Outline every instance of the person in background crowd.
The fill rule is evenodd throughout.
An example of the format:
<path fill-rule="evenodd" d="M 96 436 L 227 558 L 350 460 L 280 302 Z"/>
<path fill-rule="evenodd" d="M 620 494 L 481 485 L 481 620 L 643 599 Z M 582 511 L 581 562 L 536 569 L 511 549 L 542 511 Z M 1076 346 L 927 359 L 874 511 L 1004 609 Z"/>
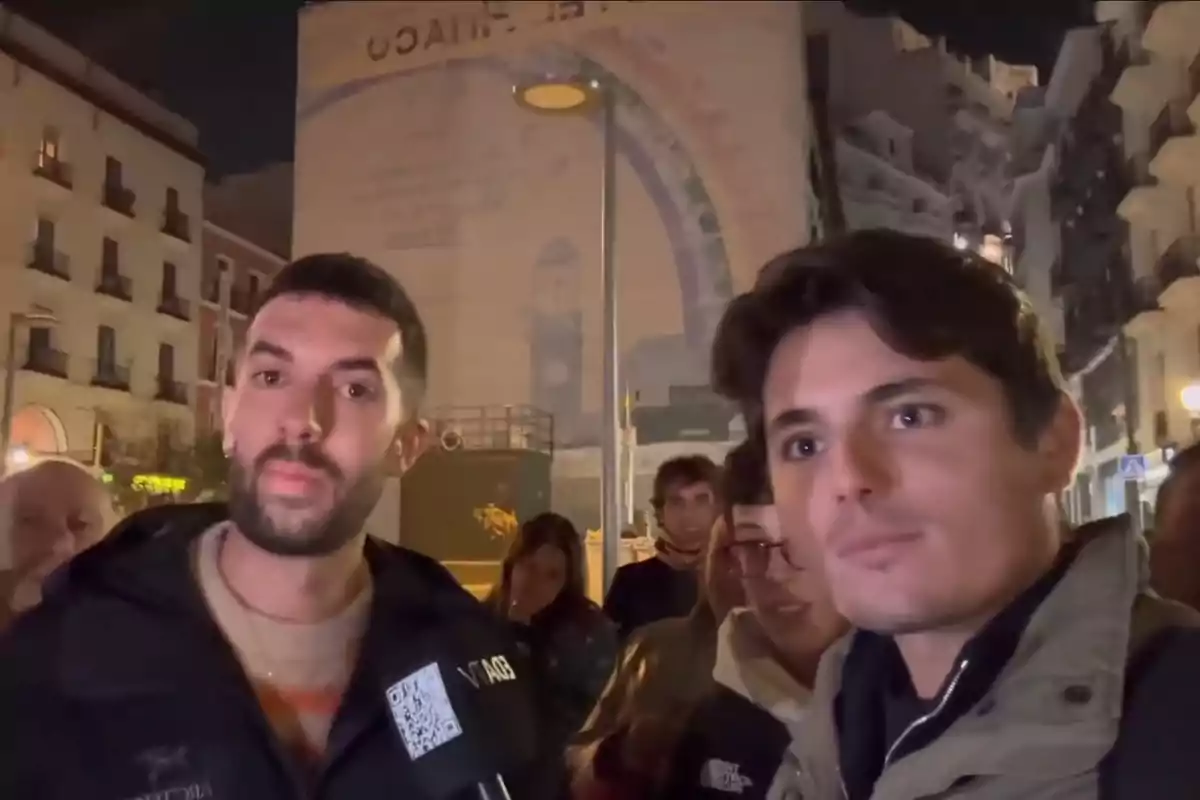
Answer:
<path fill-rule="evenodd" d="M 1170 800 L 1195 797 L 1200 775 L 1195 743 L 1200 719 L 1200 636 L 1195 613 L 1147 594 L 1144 546 L 1120 519 L 1067 533 L 1055 510 L 1055 496 L 1071 483 L 1081 444 L 1080 413 L 1067 394 L 1052 350 L 1028 301 L 1005 271 L 976 255 L 931 239 L 872 229 L 783 254 L 724 314 L 713 345 L 716 388 L 763 422 L 772 486 L 784 533 L 800 553 L 815 547 L 838 608 L 856 629 L 825 652 L 818 671 L 812 701 L 781 769 L 775 795 L 820 800 L 971 798 Z"/>
<path fill-rule="evenodd" d="M 463 722 L 493 758 L 486 770 L 517 775 L 536 758 L 534 709 L 510 633 L 437 562 L 367 536 L 363 528 L 389 474 L 401 473 L 419 456 L 428 430 L 417 413 L 428 370 L 425 329 L 408 295 L 384 269 L 361 258 L 342 254 L 305 256 L 282 269 L 260 298 L 237 363 L 235 385 L 223 395 L 223 431 L 230 460 L 229 505 L 175 505 L 137 513 L 72 563 L 64 580 L 0 639 L 0 797 L 210 797 L 228 800 L 442 798 L 413 760 L 432 747 L 447 745 L 447 718 L 430 701 L 481 659 L 501 666 L 498 679 L 453 691 L 485 693 L 476 712 L 494 714 Z M 450 762 L 442 779 L 475 780 L 469 764 Z M 514 780 L 513 795 L 530 797 Z"/>
<path fill-rule="evenodd" d="M 0 578 L 0 629 L 5 628 L 12 617 L 41 603 L 44 583 L 50 575 L 76 555 L 99 541 L 117 520 L 108 491 L 88 468 L 76 461 L 63 457 L 46 457 L 8 474 L 0 482 L 0 519 L 7 527 L 0 535 L 7 542 L 12 568 Z"/>
<path fill-rule="evenodd" d="M 1154 531 L 1150 542 L 1151 554 L 1151 578 L 1154 589 L 1167 598 L 1181 602 L 1194 609 L 1200 609 L 1200 443 L 1194 443 L 1176 454 L 1170 463 L 1168 475 L 1157 492 L 1154 516 Z"/>
<path fill-rule="evenodd" d="M 703 560 L 709 537 L 719 513 L 718 495 L 719 468 L 708 458 L 700 454 L 669 459 L 660 466 L 654 480 L 652 503 L 660 533 L 653 558 L 619 567 L 604 601 L 604 611 L 617 625 L 622 640 L 639 627 L 661 619 L 686 616 L 697 603 L 697 572 Z"/>
<path fill-rule="evenodd" d="M 697 603 L 687 617 L 663 619 L 640 628 L 631 636 L 618 666 L 590 716 L 569 750 L 566 758 L 573 775 L 572 792 L 573 800 L 638 800 L 660 797 L 668 777 L 671 759 L 693 710 L 711 688 L 718 624 L 732 608 L 745 602 L 729 552 L 730 532 L 723 519 L 718 519 L 709 541 Z"/>
<path fill-rule="evenodd" d="M 666 798 L 727 798 L 733 793 L 746 800 L 767 798 L 791 737 L 789 731 L 801 728 L 819 660 L 826 649 L 847 630 L 847 622 L 837 613 L 811 549 L 806 554 L 782 536 L 773 501 L 761 442 L 752 439 L 732 451 L 724 466 L 723 499 L 726 504 L 725 519 L 732 532 L 730 547 L 748 607 L 732 609 L 718 630 L 713 690 L 692 716 L 675 756 Z"/>
<path fill-rule="evenodd" d="M 523 523 L 502 565 L 501 580 L 487 601 L 496 613 L 511 622 L 517 637 L 533 665 L 545 728 L 542 733 L 543 750 L 547 755 L 546 782 L 550 783 L 561 777 L 562 754 L 570 737 L 580 729 L 613 670 L 618 652 L 615 627 L 585 594 L 584 559 L 580 534 L 568 519 L 555 513 L 543 513 Z"/>

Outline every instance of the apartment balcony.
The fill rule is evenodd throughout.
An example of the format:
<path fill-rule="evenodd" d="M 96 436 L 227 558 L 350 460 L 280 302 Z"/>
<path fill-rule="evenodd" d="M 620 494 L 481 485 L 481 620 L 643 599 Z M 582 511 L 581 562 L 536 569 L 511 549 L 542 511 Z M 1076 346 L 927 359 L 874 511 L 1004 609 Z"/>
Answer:
<path fill-rule="evenodd" d="M 191 319 L 190 307 L 187 301 L 175 295 L 163 295 L 160 299 L 157 309 L 159 313 L 187 322 Z"/>
<path fill-rule="evenodd" d="M 1160 184 L 1153 179 L 1146 164 L 1141 156 L 1135 156 L 1125 165 L 1131 187 L 1124 196 L 1116 209 L 1118 216 L 1131 224 L 1154 228 L 1158 227 L 1164 218 L 1171 219 L 1182 193 L 1177 187 Z"/>
<path fill-rule="evenodd" d="M 26 264 L 28 268 L 64 281 L 70 281 L 70 261 L 67 255 L 55 249 L 52 244 L 36 242 L 30 246 Z"/>
<path fill-rule="evenodd" d="M 64 191 L 68 193 L 73 189 L 73 171 L 70 165 L 60 160 L 40 155 L 37 163 L 33 169 L 33 174 L 42 179 L 41 183 L 46 186 L 53 187 L 55 191 Z"/>
<path fill-rule="evenodd" d="M 49 346 L 32 346 L 27 349 L 26 359 L 23 366 L 24 370 L 62 379 L 68 378 L 69 357 L 67 353 Z"/>
<path fill-rule="evenodd" d="M 101 275 L 96 287 L 96 293 L 127 302 L 132 302 L 132 281 L 130 277 L 121 274 L 117 268 L 109 266 L 103 266 Z"/>
<path fill-rule="evenodd" d="M 1163 181 L 1177 187 L 1184 186 L 1200 187 L 1200 130 L 1193 129 L 1180 132 L 1167 140 L 1162 146 L 1151 163 L 1151 172 Z"/>
<path fill-rule="evenodd" d="M 168 209 L 164 214 L 161 230 L 164 236 L 176 243 L 190 245 L 191 239 L 190 219 L 188 215 L 176 209 Z"/>
<path fill-rule="evenodd" d="M 102 205 L 120 216 L 132 219 L 135 215 L 136 194 L 132 190 L 122 186 L 110 184 L 106 184 L 103 188 L 102 195 Z"/>
<path fill-rule="evenodd" d="M 1179 238 L 1161 255 L 1154 268 L 1161 288 L 1160 305 L 1169 310 L 1179 309 L 1190 315 L 1200 311 L 1200 234 L 1191 234 Z"/>
<path fill-rule="evenodd" d="M 1142 44 L 1147 50 L 1164 57 L 1188 61 L 1200 52 L 1200 5 L 1192 0 L 1185 0 L 1181 2 L 1162 2 L 1155 4 L 1149 16 L 1142 39 Z"/>
<path fill-rule="evenodd" d="M 156 400 L 182 405 L 188 405 L 188 396 L 186 383 L 164 376 L 159 376 L 157 380 L 157 390 L 155 394 Z"/>
<path fill-rule="evenodd" d="M 93 366 L 91 385 L 123 392 L 129 392 L 131 385 L 131 369 L 129 363 L 119 363 L 114 360 L 100 360 L 94 361 Z"/>
<path fill-rule="evenodd" d="M 255 298 L 252 292 L 248 289 L 235 286 L 231 288 L 230 297 L 230 310 L 238 314 L 245 316 L 249 315 L 253 306 Z"/>
<path fill-rule="evenodd" d="M 203 302 L 215 305 L 219 305 L 221 300 L 221 283 L 219 275 L 203 280 L 201 292 L 201 298 Z"/>
<path fill-rule="evenodd" d="M 1135 338 L 1153 338 L 1160 335 L 1167 316 L 1159 304 L 1160 283 L 1156 275 L 1137 277 L 1133 283 L 1131 314 L 1124 327 L 1127 334 Z"/>
<path fill-rule="evenodd" d="M 1200 186 L 1200 54 L 1192 60 L 1188 73 L 1188 91 L 1187 96 L 1169 105 L 1169 121 L 1162 124 L 1163 130 L 1158 133 L 1163 138 L 1150 165 L 1151 172 L 1165 182 L 1188 186 Z"/>
<path fill-rule="evenodd" d="M 1123 110 L 1138 114 L 1150 115 L 1158 112 L 1164 102 L 1164 87 L 1170 86 L 1174 76 L 1169 66 L 1160 60 L 1128 65 L 1121 74 L 1110 96 L 1111 101 Z"/>

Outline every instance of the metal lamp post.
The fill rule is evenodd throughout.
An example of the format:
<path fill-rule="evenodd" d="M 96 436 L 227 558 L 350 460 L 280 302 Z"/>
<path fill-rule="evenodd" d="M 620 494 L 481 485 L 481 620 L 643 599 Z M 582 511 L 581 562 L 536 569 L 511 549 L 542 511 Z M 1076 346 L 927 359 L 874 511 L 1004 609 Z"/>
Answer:
<path fill-rule="evenodd" d="M 610 587 L 618 565 L 619 543 L 622 525 L 619 462 L 621 440 L 617 286 L 614 258 L 615 216 L 615 109 L 611 90 L 599 81 L 579 76 L 547 77 L 515 86 L 513 92 L 516 102 L 523 108 L 535 113 L 556 116 L 577 116 L 591 113 L 598 109 L 602 120 L 602 142 L 601 231 L 600 246 L 603 307 L 603 370 L 601 442 L 601 526 L 603 541 L 603 571 L 605 592 Z"/>
<path fill-rule="evenodd" d="M 15 377 L 16 373 L 16 333 L 21 326 L 41 323 L 49 325 L 57 324 L 57 320 L 52 314 L 37 312 L 13 312 L 10 317 L 6 354 L 4 365 L 5 373 L 2 406 L 0 406 L 0 476 L 7 474 L 14 412 Z"/>

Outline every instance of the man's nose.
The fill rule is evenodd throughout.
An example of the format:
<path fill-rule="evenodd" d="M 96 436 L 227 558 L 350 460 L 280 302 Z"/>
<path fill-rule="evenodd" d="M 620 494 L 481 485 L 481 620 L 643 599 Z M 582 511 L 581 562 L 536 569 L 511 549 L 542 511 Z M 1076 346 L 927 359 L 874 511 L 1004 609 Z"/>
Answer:
<path fill-rule="evenodd" d="M 284 441 L 290 444 L 297 444 L 322 440 L 328 433 L 333 423 L 333 388 L 325 379 L 306 386 L 298 386 L 290 393 L 289 402 L 279 418 L 278 422 Z"/>
<path fill-rule="evenodd" d="M 839 502 L 858 501 L 886 490 L 891 480 L 886 451 L 875 438 L 856 431 L 844 437 L 830 446 L 825 458 L 826 466 L 835 497 Z"/>

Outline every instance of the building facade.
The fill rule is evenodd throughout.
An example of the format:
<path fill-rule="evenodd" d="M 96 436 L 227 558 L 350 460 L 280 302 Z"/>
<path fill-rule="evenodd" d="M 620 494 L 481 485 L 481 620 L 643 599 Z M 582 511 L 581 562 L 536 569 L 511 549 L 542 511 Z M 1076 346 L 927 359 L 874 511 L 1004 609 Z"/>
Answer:
<path fill-rule="evenodd" d="M 0 9 L 0 263 L 4 268 L 0 284 L 1 335 L 9 339 L 15 388 L 11 445 L 40 453 L 67 453 L 91 464 L 134 458 L 149 472 L 162 454 L 188 446 L 193 434 L 203 169 L 195 128 L 113 77 L 62 42 L 7 11 Z"/>
<path fill-rule="evenodd" d="M 556 465 L 572 463 L 569 477 L 556 467 L 552 504 L 589 528 L 597 523 L 603 337 L 600 267 L 600 193 L 604 129 L 597 114 L 570 117 L 533 114 L 513 101 L 515 85 L 546 75 L 585 74 L 613 94 L 615 169 L 614 259 L 618 276 L 620 382 L 635 399 L 639 440 L 698 436 L 727 445 L 732 411 L 720 408 L 721 425 L 691 426 L 694 413 L 717 414 L 708 385 L 709 345 L 720 315 L 734 292 L 750 286 L 759 268 L 779 252 L 806 243 L 820 227 L 810 173 L 812 145 L 805 27 L 800 3 L 691 3 L 655 2 L 491 3 L 431 2 L 315 5 L 301 13 L 294 228 L 296 254 L 350 249 L 383 264 L 409 289 L 426 321 L 432 352 L 428 393 L 432 414 L 452 421 L 462 409 L 532 408 L 552 416 Z"/>
<path fill-rule="evenodd" d="M 837 144 L 836 153 L 840 197 L 848 230 L 883 227 L 918 235 L 929 236 L 951 243 L 954 239 L 957 204 L 942 186 L 916 172 L 912 157 L 912 131 L 894 120 L 885 111 L 873 111 L 857 121 L 844 124 Z"/>
<path fill-rule="evenodd" d="M 1127 188 L 1116 210 L 1128 227 L 1128 256 L 1133 278 L 1124 330 L 1131 341 L 1134 378 L 1139 402 L 1133 411 L 1137 444 L 1151 467 L 1143 490 L 1148 498 L 1165 472 L 1164 455 L 1197 439 L 1194 419 L 1200 408 L 1186 408 L 1184 389 L 1200 381 L 1200 4 L 1191 2 L 1099 3 L 1097 7 L 1098 19 L 1110 26 L 1124 65 L 1110 98 L 1122 111 L 1122 136 Z"/>
<path fill-rule="evenodd" d="M 1115 477 L 1120 456 L 1125 454 L 1129 438 L 1124 423 L 1125 408 L 1135 406 L 1124 351 L 1118 346 L 1125 305 L 1132 282 L 1125 253 L 1126 229 L 1116 210 L 1126 188 L 1120 112 L 1109 97 L 1121 71 L 1121 55 L 1108 25 L 1087 25 L 1066 33 L 1050 78 L 1042 91 L 1021 95 L 1014 117 L 1013 192 L 1011 219 L 1015 274 L 1031 298 L 1055 343 L 1072 392 L 1085 414 L 1085 447 L 1076 483 L 1063 500 L 1067 512 L 1076 522 L 1125 510 L 1124 484 Z"/>
<path fill-rule="evenodd" d="M 244 342 L 248 317 L 255 308 L 259 294 L 285 262 L 285 258 L 207 219 L 203 226 L 202 244 L 203 250 L 200 303 L 198 318 L 198 370 L 196 396 L 196 430 L 202 433 L 213 433 L 221 428 L 221 398 L 225 387 L 233 384 L 236 355 Z"/>
<path fill-rule="evenodd" d="M 838 170 L 845 161 L 852 176 L 848 183 L 839 173 L 839 185 L 855 199 L 843 199 L 848 228 L 880 223 L 944 238 L 1010 268 L 1008 215 L 1011 191 L 1010 157 L 1014 111 L 1019 95 L 1038 84 L 1036 67 L 1006 64 L 992 57 L 968 60 L 949 51 L 946 41 L 925 36 L 898 17 L 858 15 L 838 2 L 803 3 L 806 31 L 828 42 L 832 125 L 843 141 L 839 144 Z M 951 225 L 943 219 L 948 210 L 952 215 Z"/>
<path fill-rule="evenodd" d="M 291 247 L 292 165 L 280 162 L 255 172 L 228 176 L 205 187 L 197 362 L 196 431 L 211 434 L 221 427 L 221 399 L 224 389 L 232 383 L 236 357 L 245 338 L 248 317 L 256 306 L 260 292 L 286 262 Z"/>

